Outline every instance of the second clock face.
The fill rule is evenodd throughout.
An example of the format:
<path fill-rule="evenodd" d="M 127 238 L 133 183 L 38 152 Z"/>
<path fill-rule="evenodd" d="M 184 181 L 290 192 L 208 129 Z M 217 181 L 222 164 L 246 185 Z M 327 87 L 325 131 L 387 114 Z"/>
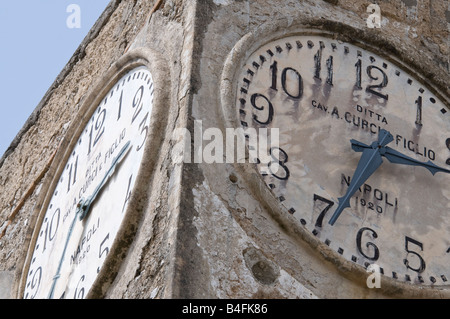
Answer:
<path fill-rule="evenodd" d="M 319 36 L 292 36 L 271 42 L 261 47 L 250 56 L 241 70 L 237 89 L 236 114 L 243 129 L 279 129 L 279 145 L 267 150 L 274 163 L 264 167 L 263 162 L 257 165 L 262 177 L 276 199 L 294 217 L 296 222 L 346 259 L 364 267 L 373 264 L 379 265 L 383 274 L 399 281 L 422 285 L 449 285 L 450 278 L 450 174 L 440 171 L 433 176 L 425 167 L 389 163 L 387 159 L 359 188 L 350 200 L 350 207 L 346 208 L 334 224 L 330 226 L 329 221 L 339 204 L 338 199 L 346 194 L 362 154 L 353 150 L 350 140 L 355 139 L 368 145 L 377 140 L 381 130 L 388 130 L 395 139 L 387 146 L 419 162 L 430 162 L 445 169 L 450 170 L 450 110 L 441 100 L 414 77 L 386 59 L 354 45 Z"/>
<path fill-rule="evenodd" d="M 140 167 L 148 134 L 153 104 L 153 82 L 150 72 L 143 66 L 130 71 L 113 86 L 96 108 L 88 123 L 84 127 L 65 164 L 52 195 L 36 238 L 33 255 L 30 262 L 23 298 L 82 298 L 86 296 L 96 279 L 111 249 L 120 227 L 125 218 Z M 80 207 L 89 202 L 90 206 L 83 220 L 80 220 Z"/>

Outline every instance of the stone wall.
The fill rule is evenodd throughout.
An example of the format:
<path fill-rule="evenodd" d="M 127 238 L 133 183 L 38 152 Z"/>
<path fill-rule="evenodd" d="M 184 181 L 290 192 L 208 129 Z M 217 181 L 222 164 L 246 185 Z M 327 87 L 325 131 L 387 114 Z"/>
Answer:
<path fill-rule="evenodd" d="M 172 138 L 173 129 L 187 127 L 194 135 L 194 120 L 202 120 L 204 126 L 224 129 L 221 95 L 224 67 L 231 51 L 244 36 L 259 41 L 269 33 L 282 35 L 297 28 L 314 28 L 336 33 L 342 39 L 357 38 L 380 48 L 388 56 L 393 56 L 417 70 L 443 94 L 449 96 L 449 33 L 450 17 L 448 1 L 442 0 L 306 0 L 298 1 L 164 0 L 159 8 L 154 6 L 158 1 L 134 0 L 112 0 L 102 16 L 48 91 L 0 161 L 0 230 L 4 236 L 0 239 L 0 296 L 18 298 L 20 276 L 33 226 L 40 208 L 37 204 L 42 189 L 51 177 L 53 160 L 70 127 L 81 115 L 79 111 L 93 86 L 123 54 L 146 46 L 158 52 L 164 57 L 170 85 L 166 88 L 170 95 L 167 107 L 168 119 L 163 145 L 159 153 L 154 178 L 149 185 L 151 204 L 142 220 L 134 242 L 115 282 L 104 295 L 110 298 L 136 298 L 207 297 L 220 298 L 251 297 L 312 298 L 397 296 L 399 292 L 419 297 L 417 292 L 395 287 L 381 295 L 364 287 L 366 279 L 348 269 L 337 269 L 328 252 L 317 252 L 313 243 L 292 239 L 287 228 L 274 222 L 270 212 L 272 208 L 261 205 L 258 197 L 233 164 L 175 164 L 171 152 L 176 142 Z M 366 23 L 368 5 L 378 3 L 381 8 L 381 28 L 369 29 Z M 298 253 L 301 258 L 292 258 L 293 253 Z M 443 292 L 432 292 L 433 297 Z"/>

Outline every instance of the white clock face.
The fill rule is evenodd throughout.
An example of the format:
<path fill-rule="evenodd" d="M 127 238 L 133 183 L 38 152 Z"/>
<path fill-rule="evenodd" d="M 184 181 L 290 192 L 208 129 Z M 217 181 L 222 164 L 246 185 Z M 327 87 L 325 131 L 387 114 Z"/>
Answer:
<path fill-rule="evenodd" d="M 379 265 L 384 275 L 400 282 L 422 285 L 449 285 L 450 278 L 450 116 L 448 106 L 413 76 L 382 57 L 356 46 L 320 36 L 292 36 L 271 42 L 260 48 L 250 56 L 240 72 L 236 103 L 236 115 L 243 128 L 278 128 L 280 137 L 279 146 L 269 150 L 277 164 L 262 177 L 276 199 L 293 217 L 294 222 L 349 261 L 365 267 L 371 264 Z M 364 177 L 349 200 L 350 207 L 345 207 L 331 226 L 330 221 L 341 204 L 339 199 L 347 194 L 359 162 L 369 163 L 366 157 L 352 149 L 351 139 L 369 146 L 377 140 L 384 129 L 394 136 L 387 147 L 408 157 L 408 163 L 392 163 L 382 154 L 377 155 L 384 161 L 369 177 Z M 434 175 L 422 164 L 429 161 L 439 167 L 439 171 Z M 367 173 L 369 169 L 360 167 L 359 171 Z"/>
<path fill-rule="evenodd" d="M 142 159 L 148 134 L 153 102 L 153 82 L 150 72 L 143 66 L 129 72 L 116 83 L 98 106 L 82 132 L 68 159 L 48 206 L 38 234 L 25 285 L 24 298 L 82 298 L 86 296 L 98 275 L 115 239 L 120 226 L 125 216 Z M 85 207 L 79 203 L 90 204 L 89 210 L 84 210 L 86 215 L 81 221 L 79 215 Z"/>

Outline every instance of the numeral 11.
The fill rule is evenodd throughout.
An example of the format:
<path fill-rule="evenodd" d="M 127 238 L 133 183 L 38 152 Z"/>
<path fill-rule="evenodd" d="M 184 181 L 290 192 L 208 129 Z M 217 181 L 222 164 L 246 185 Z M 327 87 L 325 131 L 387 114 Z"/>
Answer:
<path fill-rule="evenodd" d="M 77 170 L 78 162 L 78 157 L 77 155 L 75 162 L 75 163 L 70 165 L 69 175 L 67 192 L 69 192 L 72 185 L 76 183 Z M 72 181 L 72 177 L 73 175 L 73 179 Z"/>
<path fill-rule="evenodd" d="M 321 72 L 322 57 L 323 43 L 321 43 L 321 47 L 320 48 L 317 52 L 314 57 L 315 64 L 315 68 L 314 77 L 320 80 L 321 80 L 320 74 Z M 327 78 L 326 83 L 332 85 L 333 85 L 333 56 L 329 56 L 329 57 L 326 62 L 327 70 Z"/>

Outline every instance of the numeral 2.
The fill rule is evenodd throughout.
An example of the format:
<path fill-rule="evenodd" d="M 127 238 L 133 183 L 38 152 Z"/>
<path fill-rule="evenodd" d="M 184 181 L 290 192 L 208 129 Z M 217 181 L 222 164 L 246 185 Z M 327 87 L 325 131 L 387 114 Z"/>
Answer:
<path fill-rule="evenodd" d="M 143 106 L 142 100 L 144 92 L 144 86 L 142 85 L 138 90 L 135 95 L 134 97 L 132 106 L 135 111 L 132 118 L 132 122 L 133 124 L 135 120 L 141 111 Z"/>

